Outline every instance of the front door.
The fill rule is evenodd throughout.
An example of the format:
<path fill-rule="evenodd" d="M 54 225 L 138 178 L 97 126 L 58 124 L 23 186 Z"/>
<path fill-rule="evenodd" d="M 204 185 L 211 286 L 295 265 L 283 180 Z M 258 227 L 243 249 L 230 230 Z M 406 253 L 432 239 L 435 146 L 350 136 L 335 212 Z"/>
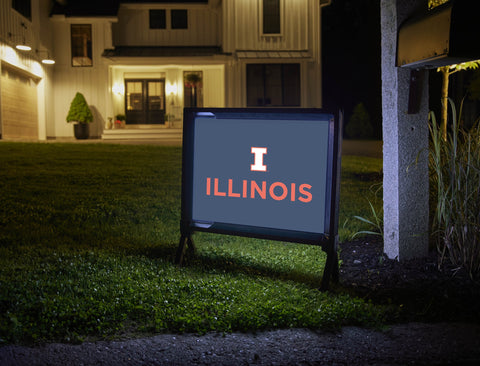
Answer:
<path fill-rule="evenodd" d="M 125 95 L 126 117 L 126 124 L 165 124 L 165 79 L 125 79 Z"/>

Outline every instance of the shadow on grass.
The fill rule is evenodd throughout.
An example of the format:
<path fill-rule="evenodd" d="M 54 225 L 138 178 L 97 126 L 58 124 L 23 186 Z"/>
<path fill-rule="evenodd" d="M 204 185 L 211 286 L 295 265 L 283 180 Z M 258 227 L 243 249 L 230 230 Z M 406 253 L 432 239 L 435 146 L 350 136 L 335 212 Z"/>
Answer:
<path fill-rule="evenodd" d="M 299 270 L 288 270 L 277 268 L 266 263 L 257 262 L 245 257 L 236 257 L 224 253 L 222 254 L 208 254 L 195 251 L 195 253 L 187 253 L 185 260 L 183 265 L 191 268 L 195 268 L 203 272 L 240 274 L 253 277 L 262 277 L 276 280 L 297 282 L 308 286 L 312 288 L 319 288 L 323 277 L 316 274 L 307 273 Z"/>
<path fill-rule="evenodd" d="M 187 248 L 181 267 L 187 268 L 199 272 L 217 274 L 221 273 L 238 274 L 254 277 L 262 277 L 276 280 L 297 282 L 308 286 L 312 288 L 320 288 L 322 276 L 317 273 L 309 273 L 298 269 L 284 268 L 277 267 L 273 264 L 266 263 L 242 256 L 234 256 L 227 253 L 209 252 L 198 250 L 198 248 L 193 251 Z M 136 249 L 133 246 L 127 249 L 126 255 L 141 255 L 153 259 L 161 259 L 167 262 L 175 263 L 178 243 L 163 243 L 150 247 L 140 247 Z"/>

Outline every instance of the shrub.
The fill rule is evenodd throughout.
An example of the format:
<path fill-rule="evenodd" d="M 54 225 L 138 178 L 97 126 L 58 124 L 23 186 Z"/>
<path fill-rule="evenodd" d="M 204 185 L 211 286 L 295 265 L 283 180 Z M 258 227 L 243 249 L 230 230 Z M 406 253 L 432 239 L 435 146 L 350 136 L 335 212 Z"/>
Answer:
<path fill-rule="evenodd" d="M 430 120 L 431 146 L 430 151 L 431 185 L 435 199 L 436 205 L 433 221 L 433 231 L 438 249 L 441 255 L 439 263 L 443 263 L 446 258 L 450 259 L 452 263 L 467 270 L 472 278 L 478 277 L 480 273 L 480 137 L 480 126 L 477 122 L 468 132 L 460 129 L 454 105 L 451 101 L 453 124 L 446 141 L 443 140 L 441 128 L 437 123 L 434 113 L 430 111 Z"/>
<path fill-rule="evenodd" d="M 352 115 L 347 124 L 345 128 L 345 131 L 348 138 L 357 139 L 367 139 L 373 137 L 373 128 L 370 120 L 370 116 L 363 103 L 360 103 L 355 106 Z"/>
<path fill-rule="evenodd" d="M 77 92 L 74 98 L 71 103 L 69 111 L 66 120 L 68 122 L 89 123 L 93 121 L 93 116 L 89 107 L 82 93 Z"/>

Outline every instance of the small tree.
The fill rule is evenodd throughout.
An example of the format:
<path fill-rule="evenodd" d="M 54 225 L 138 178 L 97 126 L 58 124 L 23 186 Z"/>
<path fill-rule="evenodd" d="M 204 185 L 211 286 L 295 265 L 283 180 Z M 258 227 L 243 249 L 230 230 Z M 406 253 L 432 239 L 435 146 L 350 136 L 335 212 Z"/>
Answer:
<path fill-rule="evenodd" d="M 370 116 L 363 103 L 358 103 L 355 107 L 351 116 L 345 128 L 346 135 L 350 138 L 367 139 L 372 137 L 373 133 L 373 129 L 372 125 L 370 121 Z"/>
<path fill-rule="evenodd" d="M 67 122 L 90 123 L 93 121 L 93 116 L 89 107 L 84 97 L 81 93 L 77 92 L 74 98 L 71 103 L 70 107 L 69 112 L 66 119 Z"/>

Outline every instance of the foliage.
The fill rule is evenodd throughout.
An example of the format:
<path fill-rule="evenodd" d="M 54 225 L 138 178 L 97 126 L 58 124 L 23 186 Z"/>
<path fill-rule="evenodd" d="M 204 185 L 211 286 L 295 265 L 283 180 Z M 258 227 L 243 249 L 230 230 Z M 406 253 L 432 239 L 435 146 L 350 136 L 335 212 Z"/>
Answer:
<path fill-rule="evenodd" d="M 124 121 L 126 120 L 126 116 L 123 114 L 117 114 L 115 118 L 117 119 L 115 120 Z"/>
<path fill-rule="evenodd" d="M 89 107 L 82 93 L 77 92 L 74 98 L 71 103 L 70 108 L 66 120 L 67 122 L 90 123 L 93 121 L 93 116 Z"/>
<path fill-rule="evenodd" d="M 358 219 L 352 220 L 352 218 L 361 217 L 373 222 L 377 222 L 377 219 L 382 219 L 381 213 L 383 209 L 382 200 L 378 198 L 382 196 L 382 159 L 354 156 L 342 156 L 342 163 L 340 205 L 339 224 L 339 237 L 341 242 L 348 240 L 359 235 L 365 234 L 365 222 Z M 373 230 L 378 230 L 374 227 L 368 226 Z"/>
<path fill-rule="evenodd" d="M 361 216 L 355 215 L 354 218 L 361 221 L 361 222 L 365 223 L 369 226 L 370 230 L 362 230 L 355 233 L 352 237 L 352 239 L 360 235 L 377 235 L 383 237 L 383 209 L 378 212 L 377 211 L 372 203 L 373 202 L 368 201 L 371 211 L 371 218 L 366 218 Z"/>
<path fill-rule="evenodd" d="M 0 189 L 3 195 L 0 210 L 0 340 L 10 342 L 51 341 L 57 340 L 74 342 L 91 339 L 132 336 L 162 332 L 205 332 L 213 330 L 223 332 L 298 327 L 331 329 L 344 325 L 375 325 L 383 321 L 387 309 L 344 294 L 333 295 L 317 291 L 326 258 L 320 247 L 200 233 L 194 236 L 198 254 L 186 257 L 186 266 L 180 268 L 172 264 L 179 238 L 181 163 L 181 148 L 174 147 L 91 144 L 28 144 L 7 142 L 0 144 Z M 362 199 L 372 180 L 369 175 L 381 168 L 381 160 L 347 156 L 343 158 L 341 217 L 351 217 L 351 212 L 369 212 Z M 346 232 L 357 230 L 356 226 L 347 225 Z"/>
<path fill-rule="evenodd" d="M 468 91 L 470 99 L 475 100 L 480 100 L 480 70 L 476 70 L 468 86 Z"/>
<path fill-rule="evenodd" d="M 373 128 L 371 123 L 370 116 L 363 103 L 358 103 L 355 107 L 351 116 L 345 128 L 345 132 L 349 138 L 363 139 L 367 139 L 373 137 Z"/>
<path fill-rule="evenodd" d="M 465 268 L 472 278 L 479 276 L 480 272 L 480 137 L 480 127 L 478 123 L 468 132 L 461 129 L 453 102 L 450 100 L 453 116 L 452 120 L 453 126 L 452 131 L 447 135 L 447 141 L 443 141 L 442 130 L 437 124 L 434 113 L 430 112 L 430 130 L 432 142 L 430 152 L 430 163 L 432 174 L 432 187 L 436 201 L 436 207 L 434 219 L 434 226 L 438 249 L 441 254 L 441 260 L 450 259 L 454 264 Z M 462 113 L 462 108 L 460 108 L 459 119 Z"/>
<path fill-rule="evenodd" d="M 441 102 L 441 121 L 442 137 L 445 142 L 447 138 L 447 132 L 448 96 L 449 76 L 459 71 L 474 69 L 477 69 L 480 65 L 480 61 L 472 61 L 463 63 L 444 66 L 437 68 L 437 72 L 442 72 L 442 79 Z"/>
<path fill-rule="evenodd" d="M 188 85 L 195 86 L 201 82 L 202 80 L 202 76 L 197 73 L 193 72 L 186 75 L 185 76 L 185 81 Z"/>
<path fill-rule="evenodd" d="M 428 8 L 431 9 L 446 3 L 451 0 L 428 0 Z"/>

